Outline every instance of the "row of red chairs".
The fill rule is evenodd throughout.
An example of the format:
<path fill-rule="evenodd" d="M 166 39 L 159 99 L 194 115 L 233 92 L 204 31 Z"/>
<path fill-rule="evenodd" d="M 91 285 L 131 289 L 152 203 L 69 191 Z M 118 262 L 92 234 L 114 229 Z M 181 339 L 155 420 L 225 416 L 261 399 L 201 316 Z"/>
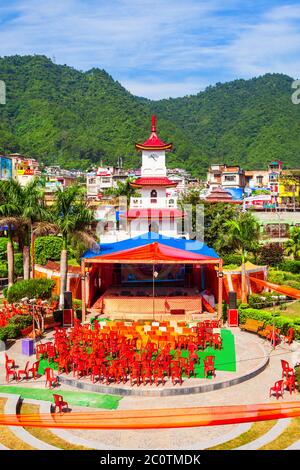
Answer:
<path fill-rule="evenodd" d="M 30 368 L 30 363 L 31 362 L 27 361 L 24 369 L 16 369 L 16 365 L 14 360 L 9 358 L 6 352 L 5 354 L 5 361 L 6 377 L 6 381 L 9 382 L 11 377 L 17 381 L 19 381 L 23 378 L 27 380 L 32 377 L 35 381 L 36 380 L 38 371 L 39 363 L 39 361 L 35 362 Z"/>

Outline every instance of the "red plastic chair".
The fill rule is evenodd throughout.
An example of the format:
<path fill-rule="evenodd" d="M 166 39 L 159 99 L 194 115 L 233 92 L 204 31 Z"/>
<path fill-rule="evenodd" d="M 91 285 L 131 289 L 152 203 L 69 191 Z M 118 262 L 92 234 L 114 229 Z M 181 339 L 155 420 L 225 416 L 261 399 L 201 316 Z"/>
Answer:
<path fill-rule="evenodd" d="M 182 368 L 180 367 L 173 367 L 171 370 L 171 377 L 172 383 L 174 386 L 176 382 L 179 382 L 181 386 L 183 382 L 182 377 Z"/>
<path fill-rule="evenodd" d="M 293 342 L 294 338 L 294 330 L 293 328 L 289 328 L 287 334 L 284 338 L 284 342 L 288 343 L 289 345 Z"/>
<path fill-rule="evenodd" d="M 214 349 L 216 349 L 220 350 L 222 346 L 222 339 L 219 333 L 214 333 L 216 334 L 213 334 L 212 342 L 213 342 Z"/>
<path fill-rule="evenodd" d="M 294 368 L 290 367 L 289 363 L 287 361 L 283 360 L 281 360 L 282 370 L 282 378 L 287 377 L 291 374 L 293 375 L 295 371 L 294 372 Z"/>
<path fill-rule="evenodd" d="M 8 355 L 6 354 L 8 353 L 5 353 L 5 357 L 6 365 L 8 368 L 15 368 L 15 361 L 13 359 L 9 359 Z"/>
<path fill-rule="evenodd" d="M 51 388 L 55 385 L 58 385 L 58 377 L 55 377 L 54 374 L 53 369 L 49 368 L 45 368 L 45 372 L 46 380 L 45 386 L 49 385 L 49 388 Z"/>
<path fill-rule="evenodd" d="M 207 356 L 207 357 L 203 359 L 204 363 L 204 376 L 207 377 L 209 373 L 213 375 L 215 377 L 216 375 L 215 368 L 214 364 L 215 358 L 214 356 Z"/>
<path fill-rule="evenodd" d="M 12 375 L 13 377 L 13 379 L 17 380 L 17 373 L 14 369 L 10 369 L 10 368 L 6 366 L 6 382 L 10 383 L 9 382 L 9 376 Z"/>
<path fill-rule="evenodd" d="M 152 386 L 153 376 L 150 366 L 145 366 L 142 370 L 141 376 L 143 385 L 146 385 L 148 381 L 150 386 L 151 384 Z"/>
<path fill-rule="evenodd" d="M 158 386 L 160 382 L 163 386 L 165 383 L 165 374 L 163 368 L 159 367 L 157 367 L 153 372 L 153 377 L 154 383 Z"/>
<path fill-rule="evenodd" d="M 270 398 L 273 392 L 274 392 L 276 396 L 277 401 L 279 397 L 280 394 L 283 399 L 284 389 L 284 380 L 280 380 L 275 382 L 273 387 L 271 387 L 269 392 L 269 396 Z"/>
<path fill-rule="evenodd" d="M 295 374 L 290 374 L 286 379 L 284 383 L 284 387 L 285 386 L 288 391 L 289 389 L 290 394 L 292 394 L 292 392 L 296 392 L 296 383 Z"/>
<path fill-rule="evenodd" d="M 39 365 L 39 361 L 37 361 L 31 366 L 33 367 L 29 368 L 27 372 L 32 374 L 32 378 L 35 380 L 36 380 L 38 372 Z"/>
<path fill-rule="evenodd" d="M 195 376 L 195 364 L 192 360 L 188 361 L 184 368 L 185 374 L 189 377 L 190 377 L 192 373 L 193 376 Z"/>
<path fill-rule="evenodd" d="M 100 366 L 96 365 L 95 364 L 92 368 L 91 373 L 91 379 L 94 384 L 96 380 L 95 380 L 98 375 L 98 379 L 100 380 L 101 372 Z"/>
<path fill-rule="evenodd" d="M 19 369 L 18 372 L 18 380 L 21 380 L 21 376 L 23 376 L 28 380 L 29 365 L 29 361 L 27 361 L 24 369 Z"/>
<path fill-rule="evenodd" d="M 68 403 L 63 400 L 63 396 L 57 394 L 53 394 L 54 400 L 54 412 L 56 412 L 56 408 L 59 408 L 59 412 L 62 413 L 64 407 L 66 407 L 68 410 Z"/>

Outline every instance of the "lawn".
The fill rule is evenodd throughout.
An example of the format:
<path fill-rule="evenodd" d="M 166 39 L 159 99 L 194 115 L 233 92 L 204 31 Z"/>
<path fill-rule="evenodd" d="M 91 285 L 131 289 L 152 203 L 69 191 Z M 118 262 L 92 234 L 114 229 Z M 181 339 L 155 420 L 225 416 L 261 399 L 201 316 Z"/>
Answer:
<path fill-rule="evenodd" d="M 62 394 L 65 401 L 74 406 L 81 406 L 105 409 L 114 410 L 118 408 L 119 403 L 122 398 L 121 396 L 113 395 L 109 395 L 87 392 L 59 391 L 58 389 L 58 393 Z M 56 393 L 55 388 L 54 390 L 22 387 L 6 385 L 8 386 L 0 386 L 0 393 L 8 393 L 20 395 L 23 398 L 35 399 L 53 402 L 53 393 Z"/>

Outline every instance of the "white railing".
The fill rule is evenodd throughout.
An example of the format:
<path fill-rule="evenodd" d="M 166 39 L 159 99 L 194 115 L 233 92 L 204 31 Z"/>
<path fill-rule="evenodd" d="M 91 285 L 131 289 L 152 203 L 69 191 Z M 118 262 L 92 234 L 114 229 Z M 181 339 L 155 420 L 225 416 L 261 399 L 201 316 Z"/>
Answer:
<path fill-rule="evenodd" d="M 136 209 L 145 208 L 154 208 L 152 209 L 159 208 L 157 209 L 166 208 L 177 208 L 177 197 L 158 198 L 156 197 L 150 198 L 132 197 L 130 200 L 130 208 Z"/>

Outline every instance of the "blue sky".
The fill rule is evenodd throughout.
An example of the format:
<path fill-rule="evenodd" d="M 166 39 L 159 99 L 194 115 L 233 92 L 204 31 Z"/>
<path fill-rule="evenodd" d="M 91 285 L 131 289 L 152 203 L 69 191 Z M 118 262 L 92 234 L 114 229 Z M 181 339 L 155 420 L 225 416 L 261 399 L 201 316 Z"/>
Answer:
<path fill-rule="evenodd" d="M 55 57 L 56 63 L 69 65 L 81 70 L 87 70 L 93 67 L 103 68 L 131 92 L 137 95 L 157 99 L 195 94 L 209 85 L 239 78 L 248 78 L 270 72 L 285 73 L 295 78 L 300 78 L 300 1 L 266 0 L 69 0 L 0 0 L 0 56 L 16 54 L 44 54 L 51 58 Z"/>

